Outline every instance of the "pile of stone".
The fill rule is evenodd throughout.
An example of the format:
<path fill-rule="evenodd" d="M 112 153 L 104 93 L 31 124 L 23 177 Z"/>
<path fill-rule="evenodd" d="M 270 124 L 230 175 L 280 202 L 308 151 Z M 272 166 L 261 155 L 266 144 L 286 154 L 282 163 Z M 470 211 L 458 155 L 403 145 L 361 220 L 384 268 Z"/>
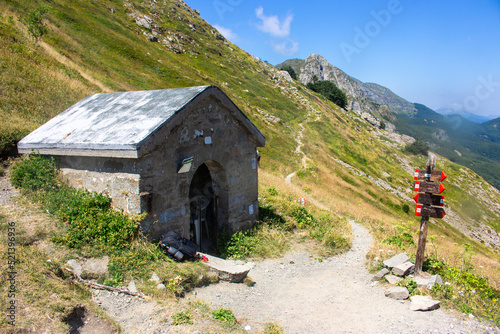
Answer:
<path fill-rule="evenodd" d="M 414 272 L 414 265 L 405 253 L 401 253 L 387 260 L 383 261 L 384 268 L 373 276 L 372 281 L 379 281 L 384 279 L 391 285 L 385 292 L 385 296 L 398 300 L 405 300 L 409 298 L 411 302 L 410 309 L 414 311 L 429 311 L 439 308 L 440 301 L 434 300 L 429 296 L 409 296 L 409 290 L 405 287 L 395 285 L 406 277 L 410 277 L 416 282 L 418 287 L 425 287 L 430 289 L 436 284 L 442 285 L 443 281 L 439 275 L 432 276 L 427 273 L 421 273 L 415 277 Z"/>

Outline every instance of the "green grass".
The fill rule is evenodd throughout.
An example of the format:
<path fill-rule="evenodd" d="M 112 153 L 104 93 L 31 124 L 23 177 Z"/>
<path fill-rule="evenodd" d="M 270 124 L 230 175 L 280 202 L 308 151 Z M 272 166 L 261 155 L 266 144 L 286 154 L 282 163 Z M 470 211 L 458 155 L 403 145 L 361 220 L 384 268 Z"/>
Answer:
<path fill-rule="evenodd" d="M 437 285 L 431 290 L 431 294 L 438 299 L 445 305 L 456 309 L 464 313 L 473 315 L 493 321 L 497 326 L 500 325 L 500 310 L 498 306 L 500 302 L 500 291 L 492 287 L 487 279 L 478 275 L 473 273 L 473 266 L 466 269 L 451 266 L 444 261 L 430 257 L 424 263 L 424 270 L 428 271 L 434 274 L 439 274 L 447 284 L 441 285 Z"/>
<path fill-rule="evenodd" d="M 54 161 L 38 155 L 30 155 L 19 160 L 13 164 L 10 175 L 13 184 L 21 189 L 25 196 L 65 223 L 65 229 L 52 237 L 53 241 L 75 250 L 82 255 L 90 257 L 108 255 L 110 260 L 108 277 L 102 277 L 103 283 L 115 286 L 122 285 L 125 280 L 136 279 L 147 281 L 154 271 L 167 285 L 166 293 L 172 296 L 176 296 L 199 285 L 207 282 L 208 276 L 203 276 L 208 269 L 200 263 L 187 263 L 179 264 L 169 259 L 156 245 L 143 239 L 139 232 L 139 223 L 145 215 L 129 216 L 112 209 L 109 197 L 103 195 L 75 189 L 69 186 L 59 178 Z"/>

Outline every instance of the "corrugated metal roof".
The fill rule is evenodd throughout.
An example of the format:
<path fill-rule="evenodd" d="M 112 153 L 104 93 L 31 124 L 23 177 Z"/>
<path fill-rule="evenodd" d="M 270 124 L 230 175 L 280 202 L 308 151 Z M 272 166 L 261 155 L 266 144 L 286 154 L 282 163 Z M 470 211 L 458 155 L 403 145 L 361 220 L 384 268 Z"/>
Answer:
<path fill-rule="evenodd" d="M 204 91 L 213 86 L 201 86 L 184 88 L 146 91 L 138 91 L 114 93 L 96 94 L 83 99 L 46 123 L 21 140 L 18 144 L 18 149 L 22 153 L 32 149 L 43 149 L 57 151 L 99 150 L 116 151 L 137 151 L 137 145 L 167 121 L 179 110 Z"/>

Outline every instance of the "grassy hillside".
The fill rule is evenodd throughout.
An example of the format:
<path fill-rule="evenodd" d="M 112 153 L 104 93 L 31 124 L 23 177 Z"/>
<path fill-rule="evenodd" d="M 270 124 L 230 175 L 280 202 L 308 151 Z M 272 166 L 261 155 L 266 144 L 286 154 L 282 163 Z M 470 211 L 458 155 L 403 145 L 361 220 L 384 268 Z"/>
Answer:
<path fill-rule="evenodd" d="M 413 214 L 412 169 L 425 166 L 426 156 L 409 156 L 402 152 L 401 143 L 388 132 L 376 129 L 354 114 L 341 109 L 296 82 L 288 82 L 272 67 L 248 54 L 226 40 L 194 11 L 181 2 L 170 0 L 153 3 L 136 0 L 72 0 L 3 0 L 0 4 L 0 149 L 4 155 L 10 153 L 20 138 L 87 95 L 102 92 L 159 89 L 212 84 L 221 88 L 266 136 L 266 147 L 261 150 L 260 191 L 263 198 L 274 188 L 282 197 L 282 201 L 294 202 L 298 197 L 305 197 L 309 208 L 316 207 L 354 218 L 369 228 L 376 239 L 370 257 L 389 256 L 389 251 L 401 251 L 400 245 L 382 243 L 388 238 L 408 231 L 417 240 L 419 221 Z M 437 255 L 459 265 L 466 254 L 471 254 L 477 273 L 488 277 L 497 289 L 500 283 L 500 255 L 492 250 L 490 239 L 482 235 L 487 228 L 500 232 L 500 193 L 470 170 L 440 157 L 437 168 L 445 170 L 449 177 L 445 182 L 447 219 L 432 222 L 429 231 Z M 42 5 L 49 6 L 42 23 L 49 29 L 47 33 L 36 41 L 28 31 L 29 17 Z M 295 171 L 291 186 L 284 182 L 285 176 Z M 415 247 L 410 245 L 406 249 L 410 255 L 415 253 Z"/>
<path fill-rule="evenodd" d="M 481 124 L 476 123 L 469 121 L 462 117 L 456 115 L 448 116 L 441 115 L 421 104 L 414 104 L 417 109 L 417 114 L 413 117 L 408 117 L 400 114 L 395 124 L 399 132 L 415 137 L 418 137 L 429 143 L 433 150 L 446 157 L 452 161 L 470 168 L 481 175 L 498 189 L 500 186 L 500 169 L 496 167 L 500 164 L 500 144 L 498 140 L 498 131 L 494 126 L 495 120 Z"/>

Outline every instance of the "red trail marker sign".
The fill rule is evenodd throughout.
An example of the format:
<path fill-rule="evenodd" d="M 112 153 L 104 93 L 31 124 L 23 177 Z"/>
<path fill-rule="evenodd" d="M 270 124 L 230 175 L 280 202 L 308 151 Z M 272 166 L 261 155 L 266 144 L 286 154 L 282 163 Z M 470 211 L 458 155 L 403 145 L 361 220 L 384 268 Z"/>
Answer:
<path fill-rule="evenodd" d="M 435 155 L 431 153 L 429 156 L 426 169 L 416 169 L 414 173 L 414 183 L 413 190 L 418 193 L 413 197 L 416 203 L 415 215 L 422 217 L 417 251 L 415 265 L 415 275 L 418 275 L 422 270 L 423 261 L 429 218 L 443 218 L 446 214 L 442 207 L 444 204 L 444 196 L 440 195 L 445 189 L 441 182 L 448 176 L 442 171 L 438 171 L 434 170 L 436 159 Z"/>

